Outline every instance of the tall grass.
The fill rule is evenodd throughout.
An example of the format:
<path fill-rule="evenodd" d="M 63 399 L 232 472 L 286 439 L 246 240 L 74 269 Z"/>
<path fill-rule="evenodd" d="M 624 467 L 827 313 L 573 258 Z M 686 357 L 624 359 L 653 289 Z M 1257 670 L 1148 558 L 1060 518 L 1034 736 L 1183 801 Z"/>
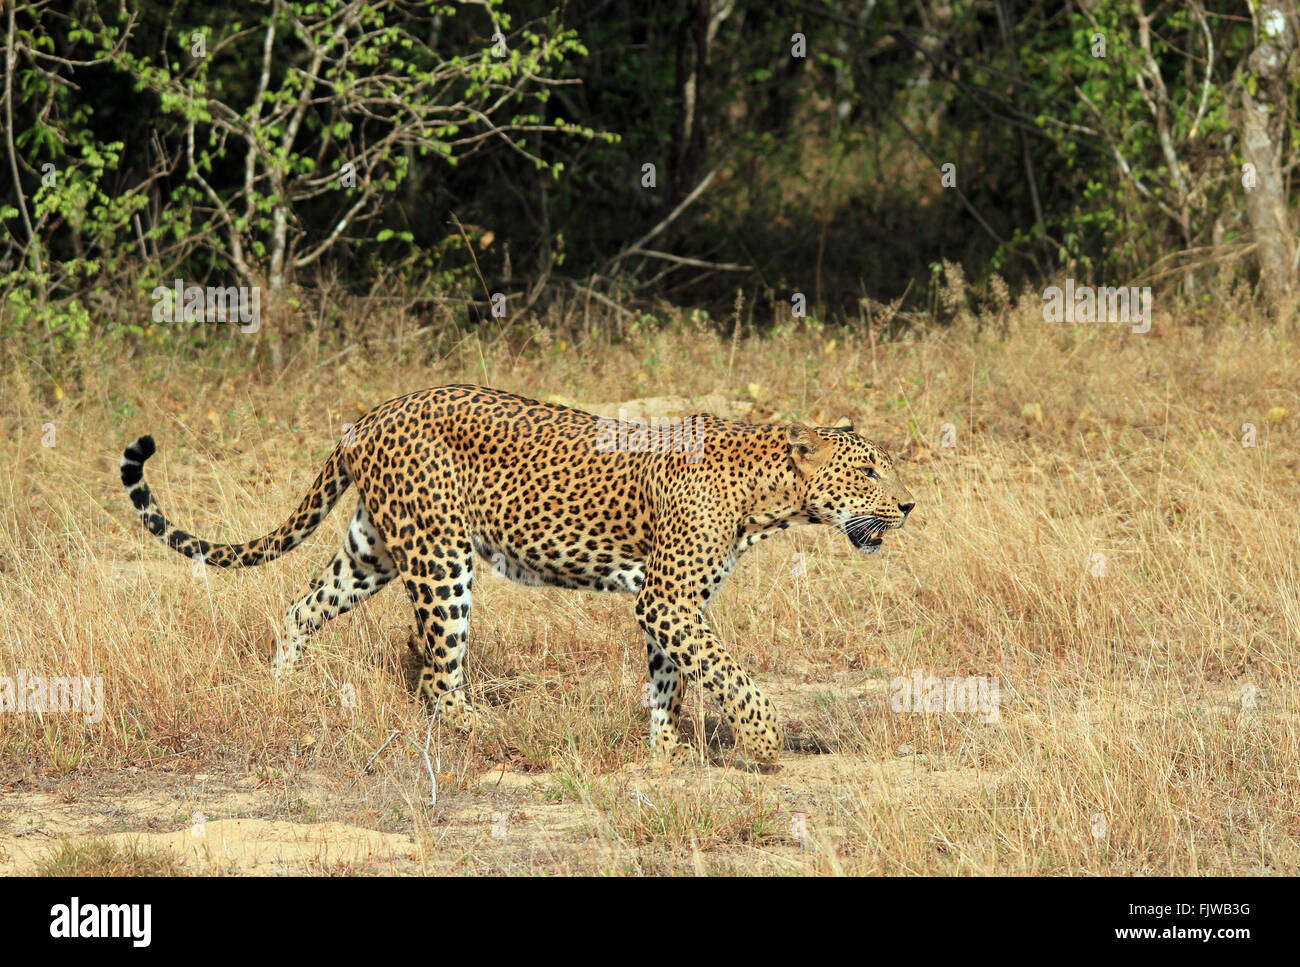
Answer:
<path fill-rule="evenodd" d="M 713 708 L 692 692 L 695 739 L 710 744 L 713 768 L 661 772 L 648 758 L 643 645 L 627 598 L 518 587 L 486 575 L 477 582 L 469 674 L 493 710 L 497 728 L 472 742 L 446 731 L 434 737 L 442 796 L 473 803 L 483 775 L 507 768 L 535 777 L 541 799 L 563 804 L 582 862 L 559 861 L 545 849 L 514 855 L 515 869 L 586 868 L 609 872 L 1114 873 L 1293 872 L 1300 870 L 1300 744 L 1297 737 L 1296 651 L 1300 628 L 1297 348 L 1292 337 L 1222 315 L 1196 327 L 1160 315 L 1147 335 L 1116 326 L 1049 325 L 1035 298 L 888 340 L 880 330 L 795 326 L 761 338 L 674 317 L 607 335 L 580 317 L 429 341 L 406 315 L 373 322 L 372 341 L 342 355 L 308 335 L 280 373 L 249 368 L 242 343 L 198 361 L 107 352 L 68 383 L 11 364 L 0 419 L 0 674 L 103 677 L 105 716 L 0 713 L 0 773 L 29 782 L 108 782 L 123 769 L 253 772 L 273 787 L 285 775 L 317 774 L 362 790 L 399 763 L 406 816 L 429 794 L 422 757 L 407 741 L 393 743 L 365 776 L 358 773 L 394 728 L 423 743 L 428 714 L 412 691 L 407 600 L 392 588 L 318 633 L 296 677 L 276 692 L 267 669 L 270 629 L 334 551 L 353 496 L 307 544 L 283 560 L 246 573 L 201 572 L 142 532 L 117 480 L 117 457 L 131 437 L 151 431 L 161 448 L 147 471 L 162 506 L 176 522 L 209 539 L 246 539 L 274 528 L 306 488 L 346 422 L 380 400 L 425 386 L 464 381 L 593 403 L 720 391 L 767 418 L 829 423 L 844 414 L 893 452 L 919 507 L 881 555 L 865 559 L 827 529 L 800 529 L 749 552 L 711 612 L 714 628 L 742 664 L 773 692 L 790 735 L 824 744 L 829 755 L 788 752 L 772 775 L 738 770 Z M 999 721 L 952 713 L 897 713 L 889 702 L 889 679 L 922 674 L 999 678 Z M 451 844 L 484 869 L 529 837 L 461 840 L 418 819 L 431 856 Z M 542 805 L 525 828 L 546 827 Z"/>

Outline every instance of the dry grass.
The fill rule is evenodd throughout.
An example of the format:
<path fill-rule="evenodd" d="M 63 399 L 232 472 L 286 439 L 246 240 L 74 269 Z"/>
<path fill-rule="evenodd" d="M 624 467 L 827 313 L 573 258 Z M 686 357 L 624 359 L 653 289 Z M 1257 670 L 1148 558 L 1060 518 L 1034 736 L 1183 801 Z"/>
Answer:
<path fill-rule="evenodd" d="M 147 848 L 135 843 L 121 844 L 94 838 L 87 838 L 79 842 L 65 840 L 36 865 L 36 875 L 55 877 L 126 877 L 178 876 L 183 874 L 183 867 L 172 854 Z"/>
<path fill-rule="evenodd" d="M 206 361 L 103 358 L 56 402 L 52 380 L 18 368 L 5 378 L 0 484 L 0 675 L 103 676 L 105 717 L 0 713 L 0 792 L 36 809 L 101 800 L 125 784 L 179 810 L 180 820 L 147 823 L 130 813 L 86 823 L 85 829 L 178 829 L 191 807 L 216 817 L 237 789 L 241 814 L 401 831 L 418 844 L 396 871 L 1096 874 L 1300 872 L 1300 748 L 1295 687 L 1300 626 L 1297 348 L 1288 336 L 1246 326 L 1179 327 L 1163 317 L 1143 336 L 1118 327 L 1045 325 L 1033 299 L 993 317 L 890 340 L 805 327 L 735 343 L 687 320 L 611 338 L 532 331 L 443 345 L 378 343 L 316 369 L 331 353 L 308 338 L 274 377 L 244 369 L 241 351 Z M 251 573 L 199 573 L 141 531 L 116 479 L 121 446 L 146 430 L 160 442 L 149 479 L 169 516 L 206 538 L 246 539 L 276 526 L 311 480 L 344 423 L 383 398 L 457 380 L 594 402 L 717 391 L 761 403 L 780 417 L 829 423 L 842 414 L 895 451 L 919 507 L 878 557 L 862 558 L 833 533 L 808 528 L 752 550 L 713 610 L 714 627 L 736 656 L 776 697 L 789 734 L 823 746 L 827 754 L 789 752 L 774 774 L 739 769 L 713 707 L 692 698 L 696 734 L 718 764 L 665 772 L 647 756 L 647 724 L 639 699 L 645 653 L 626 597 L 521 588 L 487 576 L 477 585 L 470 672 L 499 722 L 490 738 L 434 734 L 437 809 L 421 754 L 401 736 L 361 773 L 393 729 L 423 743 L 427 716 L 410 687 L 407 602 L 392 589 L 322 630 L 298 676 L 280 693 L 270 687 L 265 636 L 334 550 L 348 503 L 298 552 Z M 1000 721 L 954 712 L 900 714 L 890 709 L 890 678 L 922 674 L 999 677 Z M 0 810 L 0 840 L 31 836 Z M 1245 423 L 1255 425 L 1255 447 L 1242 446 Z"/>

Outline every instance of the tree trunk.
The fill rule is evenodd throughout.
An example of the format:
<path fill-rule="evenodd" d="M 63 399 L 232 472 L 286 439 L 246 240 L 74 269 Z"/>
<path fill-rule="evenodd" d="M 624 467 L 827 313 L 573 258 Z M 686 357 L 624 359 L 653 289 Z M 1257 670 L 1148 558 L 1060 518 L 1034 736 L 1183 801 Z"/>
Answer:
<path fill-rule="evenodd" d="M 1283 158 L 1288 139 L 1287 122 L 1287 89 L 1297 44 L 1297 22 L 1295 0 L 1263 0 L 1254 8 L 1257 44 L 1247 59 L 1242 95 L 1241 129 L 1244 161 L 1249 166 L 1243 174 L 1248 218 L 1252 227 L 1264 290 L 1278 324 L 1289 324 L 1293 308 L 1295 244 L 1283 174 Z"/>

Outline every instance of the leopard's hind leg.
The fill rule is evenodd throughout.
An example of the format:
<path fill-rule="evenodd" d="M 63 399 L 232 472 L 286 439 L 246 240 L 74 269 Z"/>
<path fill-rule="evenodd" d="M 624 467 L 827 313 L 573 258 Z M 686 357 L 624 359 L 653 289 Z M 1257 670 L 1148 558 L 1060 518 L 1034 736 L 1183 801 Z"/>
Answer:
<path fill-rule="evenodd" d="M 307 639 L 326 622 L 348 611 L 386 585 L 398 573 L 393 560 L 364 503 L 360 501 L 341 548 L 321 575 L 313 581 L 308 592 L 287 609 L 272 661 L 277 682 L 291 669 L 304 650 Z"/>
<path fill-rule="evenodd" d="M 445 469 L 441 475 L 428 474 L 430 492 L 381 504 L 375 515 L 384 533 L 391 536 L 388 546 L 398 574 L 411 599 L 416 618 L 416 642 L 424 662 L 418 685 L 435 712 L 455 727 L 469 729 L 488 724 L 478 714 L 466 686 L 465 663 L 472 595 L 474 550 L 464 512 L 452 498 L 443 498 L 452 488 Z"/>

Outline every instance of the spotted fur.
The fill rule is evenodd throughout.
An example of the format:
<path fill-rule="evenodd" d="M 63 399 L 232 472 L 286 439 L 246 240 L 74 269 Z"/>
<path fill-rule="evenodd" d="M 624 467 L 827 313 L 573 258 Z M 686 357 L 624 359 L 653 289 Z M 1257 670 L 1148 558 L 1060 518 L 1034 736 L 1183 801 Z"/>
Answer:
<path fill-rule="evenodd" d="M 479 719 L 465 684 L 464 666 L 476 554 L 506 576 L 523 583 L 636 594 L 635 613 L 646 638 L 650 678 L 652 744 L 657 753 L 680 762 L 692 758 L 678 731 L 685 679 L 698 678 L 718 700 L 745 751 L 761 762 L 775 762 L 784 742 L 773 705 L 712 633 L 704 612 L 743 552 L 758 541 L 796 524 L 831 524 L 866 554 L 878 550 L 884 530 L 901 527 L 914 505 L 885 452 L 847 427 L 745 425 L 706 415 L 688 417 L 692 447 L 648 444 L 645 436 L 620 436 L 594 415 L 477 386 L 445 386 L 395 398 L 369 411 L 344 435 L 290 519 L 266 536 L 241 544 L 214 544 L 182 531 L 167 521 L 143 478 L 143 464 L 156 450 L 152 437 L 142 437 L 128 446 L 121 461 L 121 479 L 146 529 L 180 553 L 216 567 L 245 567 L 276 559 L 310 535 L 350 484 L 357 484 L 360 499 L 340 550 L 304 596 L 288 607 L 272 661 L 277 678 L 293 667 L 311 633 L 399 576 L 413 603 L 422 658 L 421 689 L 456 724 L 471 728 Z"/>

